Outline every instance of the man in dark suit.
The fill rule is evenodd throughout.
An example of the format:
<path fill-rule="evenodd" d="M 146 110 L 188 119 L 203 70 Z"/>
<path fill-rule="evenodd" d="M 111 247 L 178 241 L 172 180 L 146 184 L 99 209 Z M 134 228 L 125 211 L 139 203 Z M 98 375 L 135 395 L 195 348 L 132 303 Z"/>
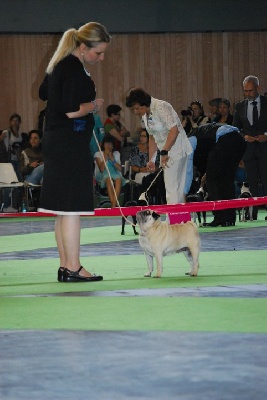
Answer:
<path fill-rule="evenodd" d="M 247 144 L 246 150 L 244 154 L 243 159 L 251 192 L 253 197 L 259 196 L 259 182 L 261 182 L 263 186 L 263 195 L 267 197 L 267 97 L 259 95 L 259 80 L 256 76 L 249 75 L 243 80 L 243 85 L 245 100 L 236 104 L 234 115 L 233 125 L 239 128 Z M 253 219 L 257 219 L 257 210 L 254 206 Z"/>

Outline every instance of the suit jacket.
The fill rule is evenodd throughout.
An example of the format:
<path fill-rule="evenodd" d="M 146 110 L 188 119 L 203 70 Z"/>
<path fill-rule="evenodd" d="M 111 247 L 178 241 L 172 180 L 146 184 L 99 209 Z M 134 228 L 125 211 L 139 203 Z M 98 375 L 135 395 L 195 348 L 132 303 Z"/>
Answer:
<path fill-rule="evenodd" d="M 245 100 L 236 104 L 234 115 L 233 125 L 239 128 L 243 136 L 248 135 L 253 136 L 257 136 L 266 132 L 267 132 L 267 96 L 260 96 L 260 116 L 256 127 L 250 124 L 248 120 L 247 115 L 248 100 Z M 254 155 L 256 150 L 260 147 L 262 156 L 267 158 L 267 142 L 263 143 L 256 142 L 250 143 L 247 142 L 247 148 L 243 158 L 244 160 L 252 158 Z M 258 150 L 256 154 L 259 154 Z"/>

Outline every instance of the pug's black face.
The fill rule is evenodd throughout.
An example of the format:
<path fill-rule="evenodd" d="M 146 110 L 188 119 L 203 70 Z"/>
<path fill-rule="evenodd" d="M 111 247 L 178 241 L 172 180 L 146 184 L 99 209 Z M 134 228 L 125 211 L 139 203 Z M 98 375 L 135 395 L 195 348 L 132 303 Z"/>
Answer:
<path fill-rule="evenodd" d="M 152 226 L 155 221 L 160 218 L 160 215 L 155 212 L 151 210 L 143 210 L 145 211 L 141 211 L 137 212 L 136 216 L 137 220 L 138 223 L 141 228 L 144 227 L 147 229 L 151 226 Z"/>
<path fill-rule="evenodd" d="M 153 211 L 152 214 L 152 218 L 153 216 L 154 220 L 156 220 L 160 218 L 160 215 L 157 213 Z"/>

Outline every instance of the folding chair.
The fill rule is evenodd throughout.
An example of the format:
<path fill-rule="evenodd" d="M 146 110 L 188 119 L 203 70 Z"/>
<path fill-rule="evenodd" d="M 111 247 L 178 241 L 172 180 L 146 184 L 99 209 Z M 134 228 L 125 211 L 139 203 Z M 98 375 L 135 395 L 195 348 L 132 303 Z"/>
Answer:
<path fill-rule="evenodd" d="M 3 212 L 4 204 L 2 199 L 3 197 L 2 192 L 3 194 L 3 190 L 8 189 L 19 188 L 24 186 L 24 182 L 19 182 L 13 166 L 11 163 L 0 163 L 0 181 L 1 201 L 1 206 L 0 211 Z"/>
<path fill-rule="evenodd" d="M 94 196 L 95 208 L 101 208 L 106 207 L 110 208 L 111 206 L 110 200 L 106 190 L 101 188 L 99 182 L 97 182 L 94 178 Z"/>
<path fill-rule="evenodd" d="M 38 207 L 38 203 L 37 205 L 36 202 L 34 198 L 34 191 L 41 190 L 42 185 L 37 185 L 29 183 L 25 181 L 24 183 L 25 191 L 26 206 L 27 210 L 32 211 L 36 211 Z"/>

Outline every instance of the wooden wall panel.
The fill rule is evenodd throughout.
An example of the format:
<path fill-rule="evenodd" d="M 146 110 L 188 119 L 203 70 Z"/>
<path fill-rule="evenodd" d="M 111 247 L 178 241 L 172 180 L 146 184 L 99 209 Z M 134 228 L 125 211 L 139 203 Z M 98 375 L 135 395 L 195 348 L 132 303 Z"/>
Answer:
<path fill-rule="evenodd" d="M 125 97 L 129 89 L 134 86 L 140 86 L 147 90 L 151 95 L 168 101 L 174 106 L 178 113 L 196 99 L 203 103 L 205 109 L 208 113 L 208 100 L 215 97 L 226 97 L 233 104 L 243 98 L 242 83 L 244 76 L 251 74 L 257 75 L 260 80 L 262 93 L 267 91 L 266 67 L 267 63 L 267 32 L 212 32 L 206 33 L 131 34 L 122 34 L 114 35 L 105 57 L 105 61 L 92 66 L 91 73 L 96 85 L 98 97 L 103 97 L 106 105 L 100 114 L 103 120 L 106 118 L 105 109 L 109 103 L 118 103 L 124 108 L 123 117 L 126 126 L 133 130 L 136 124 L 136 119 L 125 106 Z M 22 115 L 22 131 L 27 131 L 37 127 L 39 113 L 46 105 L 38 99 L 38 88 L 43 79 L 46 67 L 58 43 L 60 35 L 0 35 L 0 56 L 2 61 L 0 65 L 1 86 L 0 107 L 0 129 L 7 128 L 9 116 L 15 111 Z"/>

